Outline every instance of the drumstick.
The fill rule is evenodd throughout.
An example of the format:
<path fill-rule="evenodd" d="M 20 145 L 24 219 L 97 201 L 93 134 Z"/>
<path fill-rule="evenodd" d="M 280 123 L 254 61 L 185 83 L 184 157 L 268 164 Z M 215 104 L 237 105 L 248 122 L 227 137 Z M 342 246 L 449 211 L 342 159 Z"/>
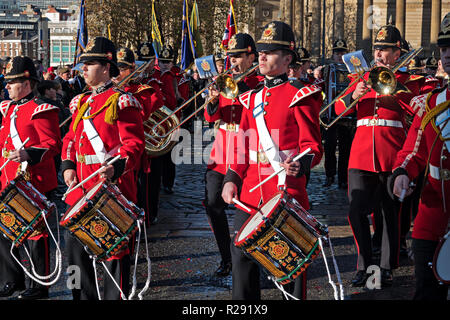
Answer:
<path fill-rule="evenodd" d="M 399 202 L 403 202 L 405 197 L 405 195 L 407 191 L 407 189 L 402 189 L 401 193 L 399 197 Z M 411 188 L 415 186 L 414 182 L 411 181 L 409 184 L 409 188 L 410 186 Z"/>
<path fill-rule="evenodd" d="M 399 197 L 399 202 L 403 202 L 407 189 L 402 189 L 401 193 Z"/>
<path fill-rule="evenodd" d="M 29 137 L 16 149 L 18 150 L 22 149 L 24 145 L 28 142 L 30 138 Z M 6 159 L 8 160 L 0 167 L 0 171 L 3 170 L 5 166 L 9 163 L 10 159 Z"/>
<path fill-rule="evenodd" d="M 66 118 L 59 126 L 60 128 L 65 125 L 68 121 L 72 119 L 72 116 L 70 116 Z"/>
<path fill-rule="evenodd" d="M 265 183 L 271 179 L 276 176 L 284 170 L 286 170 L 282 167 L 277 171 L 275 172 L 271 175 L 265 179 L 257 185 L 251 189 L 250 188 L 250 192 L 252 192 Z M 311 151 L 311 148 L 309 147 L 304 151 L 293 158 L 292 161 L 294 162 L 298 160 L 304 156 L 309 152 Z"/>
<path fill-rule="evenodd" d="M 118 155 L 116 157 L 112 159 L 104 165 L 102 165 L 99 169 L 94 172 L 89 176 L 73 188 L 66 191 L 67 192 L 63 195 L 62 200 L 66 200 L 65 199 L 69 193 L 80 187 L 99 173 L 99 172 L 102 168 L 112 164 L 118 160 L 118 159 L 122 156 Z"/>
<path fill-rule="evenodd" d="M 235 198 L 233 198 L 232 201 L 236 204 L 245 209 L 246 211 L 251 212 L 251 210 L 241 202 Z"/>

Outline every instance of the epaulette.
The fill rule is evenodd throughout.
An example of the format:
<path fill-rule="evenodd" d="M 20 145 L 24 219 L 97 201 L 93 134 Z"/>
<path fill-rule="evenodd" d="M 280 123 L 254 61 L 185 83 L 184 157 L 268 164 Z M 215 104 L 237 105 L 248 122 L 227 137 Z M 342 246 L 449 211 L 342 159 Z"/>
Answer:
<path fill-rule="evenodd" d="M 139 86 L 136 92 L 134 93 L 139 93 L 145 90 L 152 89 L 154 88 L 147 84 L 142 84 L 140 85 Z"/>
<path fill-rule="evenodd" d="M 410 105 L 414 112 L 414 113 L 420 117 L 422 116 L 425 109 L 427 98 L 429 94 L 430 93 L 426 93 L 418 96 L 416 96 L 410 101 Z"/>
<path fill-rule="evenodd" d="M 322 90 L 319 86 L 312 84 L 314 85 L 306 86 L 305 86 L 299 90 L 298 91 L 292 100 L 289 106 L 290 107 L 291 107 L 297 103 L 299 101 L 311 95 L 322 91 Z"/>
<path fill-rule="evenodd" d="M 85 96 L 85 93 L 81 93 L 83 94 L 79 94 L 73 98 L 69 104 L 69 109 L 72 114 L 75 112 L 78 106 L 80 99 Z"/>
<path fill-rule="evenodd" d="M 125 93 L 120 95 L 118 102 L 119 109 L 122 110 L 128 107 L 135 107 L 139 109 L 143 109 L 141 105 L 135 97 L 132 96 L 134 95 L 127 93 Z"/>
<path fill-rule="evenodd" d="M 35 109 L 32 115 L 31 114 L 31 118 L 32 120 L 34 116 L 41 113 L 52 110 L 59 110 L 59 107 L 56 106 L 51 104 L 45 103 L 41 104 L 39 104 Z"/>
<path fill-rule="evenodd" d="M 247 109 L 251 108 L 250 107 L 250 101 L 251 95 L 254 90 L 250 90 L 246 92 L 239 95 L 238 98 L 239 102 Z"/>
<path fill-rule="evenodd" d="M 2 113 L 3 117 L 5 117 L 11 104 L 14 101 L 10 100 L 5 100 L 0 103 L 0 112 Z"/>
<path fill-rule="evenodd" d="M 436 78 L 430 75 L 429 75 L 425 77 L 425 82 L 437 82 L 440 81 Z"/>
<path fill-rule="evenodd" d="M 405 82 L 405 84 L 410 82 L 419 80 L 425 78 L 421 75 L 417 75 L 414 74 L 410 75 L 408 79 Z"/>
<path fill-rule="evenodd" d="M 190 81 L 191 80 L 184 77 L 182 77 L 178 83 L 178 87 L 179 86 L 185 83 Z"/>

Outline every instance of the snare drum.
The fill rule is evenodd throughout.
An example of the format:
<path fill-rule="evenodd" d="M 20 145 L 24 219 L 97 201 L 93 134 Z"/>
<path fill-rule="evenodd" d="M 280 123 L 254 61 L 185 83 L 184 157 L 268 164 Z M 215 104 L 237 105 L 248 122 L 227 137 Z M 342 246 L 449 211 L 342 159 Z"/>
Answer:
<path fill-rule="evenodd" d="M 51 202 L 42 194 L 29 182 L 24 179 L 23 175 L 18 175 L 15 179 L 10 182 L 2 192 L 0 196 L 0 229 L 5 237 L 12 241 L 17 248 L 33 234 L 41 233 L 43 225 L 44 217 L 48 217 L 56 208 L 55 204 Z"/>
<path fill-rule="evenodd" d="M 435 277 L 441 282 L 445 284 L 450 284 L 450 230 L 440 241 L 434 255 L 432 266 Z"/>
<path fill-rule="evenodd" d="M 259 211 L 247 220 L 235 237 L 234 243 L 258 263 L 281 284 L 289 283 L 299 276 L 312 262 L 320 252 L 319 237 L 328 235 L 328 231 L 326 226 L 322 224 L 312 216 L 291 196 L 284 192 L 279 192 L 261 207 Z"/>
<path fill-rule="evenodd" d="M 97 257 L 97 261 L 103 261 L 119 253 L 128 248 L 129 241 L 136 232 L 138 228 L 138 220 L 143 220 L 144 212 L 133 203 L 125 198 L 117 186 L 101 179 L 88 190 L 74 205 L 69 208 L 61 220 L 60 225 L 68 229 L 83 245 L 88 252 Z"/>

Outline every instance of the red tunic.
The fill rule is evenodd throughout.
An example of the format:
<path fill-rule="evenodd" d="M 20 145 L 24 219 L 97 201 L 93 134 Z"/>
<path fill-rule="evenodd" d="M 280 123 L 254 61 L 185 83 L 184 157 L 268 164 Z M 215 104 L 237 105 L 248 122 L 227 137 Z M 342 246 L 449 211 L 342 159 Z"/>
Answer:
<path fill-rule="evenodd" d="M 419 81 L 409 81 L 410 77 L 409 73 L 397 72 L 396 77 L 398 82 L 404 84 L 411 92 L 401 91 L 393 96 L 387 95 L 379 95 L 372 89 L 362 97 L 348 113 L 357 112 L 357 128 L 353 141 L 349 161 L 349 169 L 358 169 L 373 172 L 381 172 L 392 171 L 393 166 L 396 154 L 401 148 L 406 138 L 407 130 L 404 122 L 405 116 L 405 112 L 414 112 L 409 105 L 411 99 L 419 93 L 420 86 Z M 342 98 L 335 102 L 335 107 L 336 114 L 342 113 L 351 101 L 351 96 L 357 84 L 349 88 Z M 364 79 L 368 79 L 369 74 L 365 73 Z"/>
<path fill-rule="evenodd" d="M 148 119 L 153 112 L 157 110 L 164 105 L 164 99 L 159 87 L 158 83 L 156 79 L 152 78 L 147 81 L 152 85 L 144 84 L 130 84 L 124 87 L 124 91 L 130 93 L 138 100 L 142 107 L 141 114 L 144 122 Z M 135 166 L 138 168 L 142 166 L 145 172 L 148 173 L 150 172 L 150 162 L 145 151 L 143 153 L 139 163 Z M 146 126 L 144 126 L 144 131 L 145 129 L 148 134 L 150 129 Z"/>
<path fill-rule="evenodd" d="M 225 175 L 229 164 L 233 161 L 234 148 L 232 147 L 235 145 L 240 119 L 241 121 L 242 106 L 237 98 L 235 99 L 228 99 L 220 95 L 219 98 L 217 110 L 214 114 L 210 115 L 205 107 L 204 117 L 207 122 L 214 122 L 220 120 L 220 125 L 216 133 L 215 139 L 211 151 L 210 158 L 208 162 L 208 169 L 213 170 Z M 240 86 L 246 89 L 243 92 L 256 88 L 264 78 L 256 75 L 256 71 L 242 81 L 246 84 Z"/>
<path fill-rule="evenodd" d="M 265 113 L 264 118 L 268 130 L 281 153 L 289 153 L 292 157 L 310 147 L 314 156 L 311 166 L 315 166 L 320 162 L 323 152 L 321 140 L 318 112 L 322 101 L 321 89 L 317 86 L 303 87 L 296 81 L 284 81 L 280 82 L 272 82 L 269 88 L 266 83 L 261 89 L 247 92 L 238 97 L 243 107 L 238 136 L 238 144 L 234 148 L 234 156 L 237 161 L 231 164 L 227 172 L 226 181 L 228 176 L 237 174 L 242 182 L 242 188 L 239 199 L 250 208 L 256 209 L 273 197 L 278 190 L 278 180 L 276 176 L 264 184 L 253 192 L 249 191 L 274 172 L 270 163 L 264 160 L 264 153 L 260 151 L 260 138 L 253 112 L 255 108 L 255 96 L 262 90 L 262 94 Z M 305 175 L 298 177 L 286 176 L 286 191 L 294 197 L 306 209 L 310 209 L 305 185 L 306 181 Z"/>
<path fill-rule="evenodd" d="M 430 92 L 435 89 L 440 87 L 440 80 L 432 76 L 428 75 L 428 76 L 423 77 L 422 84 L 420 90 L 420 94 L 425 94 Z"/>
<path fill-rule="evenodd" d="M 121 93 L 118 102 L 118 119 L 111 124 L 105 122 L 105 115 L 108 108 L 104 108 L 96 116 L 91 119 L 96 130 L 104 145 L 105 149 L 111 158 L 121 154 L 121 159 L 126 159 L 124 170 L 122 174 L 117 180 L 117 185 L 126 198 L 131 201 L 136 202 L 136 186 L 133 173 L 144 150 L 144 134 L 140 103 L 131 94 Z M 71 102 L 73 113 L 71 126 L 69 131 L 63 139 L 63 147 L 62 156 L 63 164 L 67 161 L 76 169 L 78 181 L 80 182 L 101 167 L 100 163 L 87 164 L 83 160 L 83 156 L 96 155 L 95 151 L 85 132 L 83 120 L 79 122 L 74 132 L 73 125 L 78 113 L 77 105 L 81 106 L 90 98 L 91 93 L 77 95 Z M 93 97 L 89 105 L 92 108 L 90 114 L 93 115 L 102 108 L 109 97 L 117 92 L 115 88 L 110 88 Z M 74 204 L 82 195 L 82 187 L 67 195 L 66 202 L 70 205 Z M 98 181 L 99 176 L 97 175 L 86 183 L 83 188 L 87 189 Z"/>
<path fill-rule="evenodd" d="M 444 90 L 437 90 L 432 93 L 419 96 L 413 99 L 412 104 L 417 106 L 418 112 L 417 112 L 405 143 L 397 155 L 394 168 L 404 168 L 411 180 L 416 178 L 427 168 L 427 176 L 424 185 L 418 209 L 418 213 L 414 221 L 414 225 L 412 234 L 412 238 L 436 241 L 445 234 L 450 215 L 450 156 L 449 149 L 441 139 L 436 137 L 438 133 L 442 136 L 441 129 L 436 124 L 437 116 L 449 111 L 450 91 L 447 89 Z M 439 94 L 443 94 L 444 101 L 448 101 L 445 109 L 434 116 L 432 120 L 423 128 L 421 125 L 424 117 L 436 108 L 436 102 Z M 436 174 L 439 169 L 447 172 L 447 180 L 439 178 Z M 428 168 L 426 167 L 428 158 L 429 158 Z M 446 212 L 444 212 L 444 201 L 446 208 Z"/>
<path fill-rule="evenodd" d="M 8 160 L 5 156 L 7 152 L 15 150 L 11 136 L 11 115 L 16 111 L 15 126 L 21 141 L 24 142 L 27 138 L 31 139 L 23 146 L 31 158 L 28 162 L 28 167 L 31 179 L 30 182 L 39 192 L 44 193 L 50 191 L 58 187 L 54 157 L 60 153 L 61 149 L 61 141 L 58 116 L 59 108 L 53 105 L 45 103 L 41 103 L 38 99 L 32 99 L 22 104 L 17 104 L 12 101 L 5 101 L 1 102 L 0 107 L 3 117 L 2 124 L 0 131 L 0 147 L 2 150 L 2 156 L 0 160 L 0 167 Z M 16 176 L 20 163 L 10 160 L 1 173 L 0 180 L 2 191 Z"/>
<path fill-rule="evenodd" d="M 169 109 L 174 110 L 177 106 L 176 94 L 175 90 L 176 80 L 175 75 L 170 71 L 166 71 L 161 74 L 160 79 L 161 83 L 161 89 L 163 94 L 165 98 L 165 104 Z"/>

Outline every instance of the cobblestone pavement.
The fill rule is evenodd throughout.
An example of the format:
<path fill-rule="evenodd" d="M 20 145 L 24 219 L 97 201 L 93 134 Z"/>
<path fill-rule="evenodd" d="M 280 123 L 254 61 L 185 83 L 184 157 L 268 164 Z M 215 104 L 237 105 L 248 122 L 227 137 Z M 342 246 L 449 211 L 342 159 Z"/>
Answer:
<path fill-rule="evenodd" d="M 205 164 L 179 164 L 177 168 L 174 194 L 168 195 L 161 191 L 159 222 L 148 229 L 148 243 L 151 262 L 151 278 L 150 287 L 144 297 L 145 300 L 231 300 L 231 276 L 216 279 L 213 274 L 218 265 L 220 258 L 215 241 L 209 226 L 202 203 L 204 192 L 204 173 L 206 168 Z M 308 187 L 312 207 L 309 212 L 322 222 L 328 225 L 336 260 L 342 280 L 346 300 L 411 300 L 414 290 L 414 280 L 412 262 L 407 258 L 402 257 L 400 267 L 394 271 L 394 282 L 392 287 L 379 290 L 371 290 L 351 287 L 351 279 L 354 274 L 356 265 L 356 249 L 351 231 L 347 219 L 348 202 L 345 190 L 338 189 L 336 185 L 326 188 L 322 187 L 324 173 L 323 162 L 313 169 Z M 334 300 L 334 289 L 329 282 L 323 257 L 320 255 L 310 266 L 307 271 L 308 300 Z M 51 287 L 49 300 L 71 300 L 71 293 L 66 284 L 68 276 L 66 272 L 67 264 L 63 257 L 63 273 L 59 281 Z M 137 269 L 138 293 L 143 287 L 148 273 L 145 257 L 145 247 L 141 244 Z M 272 282 L 262 276 L 262 298 L 266 300 L 282 300 L 282 295 Z M 337 284 L 337 279 L 328 247 L 325 248 L 333 281 Z M 233 226 L 233 207 L 227 210 L 230 226 Z M 193 155 L 201 155 L 204 150 L 200 147 L 193 149 Z M 64 237 L 61 235 L 61 247 L 64 248 Z M 100 280 L 104 275 L 98 267 Z M 65 208 L 60 204 L 60 214 Z M 54 257 L 54 245 L 52 245 L 52 257 Z"/>

